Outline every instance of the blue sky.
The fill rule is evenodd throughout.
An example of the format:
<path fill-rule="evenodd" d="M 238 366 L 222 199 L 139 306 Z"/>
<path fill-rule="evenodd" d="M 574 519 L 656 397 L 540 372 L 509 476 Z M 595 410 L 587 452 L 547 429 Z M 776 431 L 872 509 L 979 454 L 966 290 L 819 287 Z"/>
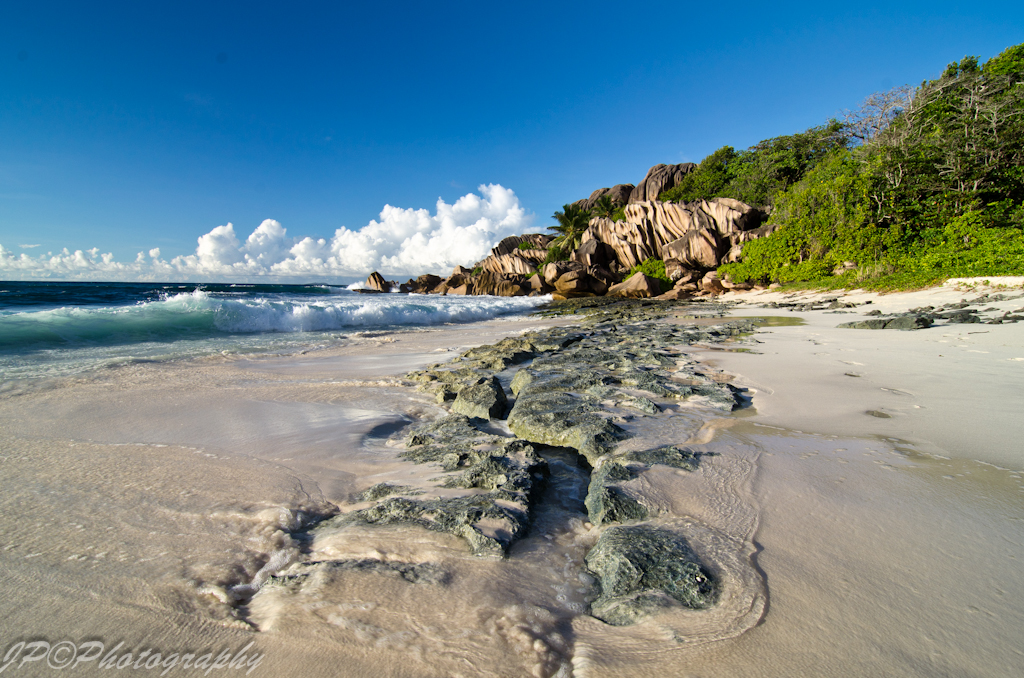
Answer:
<path fill-rule="evenodd" d="M 764 138 L 800 131 L 854 107 L 872 92 L 937 76 L 948 62 L 972 53 L 985 59 L 1024 39 L 1024 3 L 662 3 L 475 3 L 40 2 L 7 3 L 0 17 L 0 277 L 242 277 L 267 276 L 269 263 L 305 242 L 308 266 L 276 269 L 284 278 L 357 278 L 369 264 L 408 274 L 445 268 L 515 229 L 543 230 L 555 209 L 602 186 L 639 181 L 651 164 L 697 161 L 723 144 L 744 148 Z M 81 250 L 80 264 L 34 265 L 47 251 L 58 257 Z"/>

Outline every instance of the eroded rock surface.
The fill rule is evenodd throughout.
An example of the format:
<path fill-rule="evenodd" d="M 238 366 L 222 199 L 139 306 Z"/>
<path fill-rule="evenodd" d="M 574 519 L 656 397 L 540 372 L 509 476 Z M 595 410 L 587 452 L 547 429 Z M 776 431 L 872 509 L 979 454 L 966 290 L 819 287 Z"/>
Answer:
<path fill-rule="evenodd" d="M 696 470 L 702 454 L 674 444 L 640 451 L 624 444 L 630 434 L 619 423 L 637 418 L 662 416 L 664 409 L 686 402 L 730 411 L 737 403 L 733 389 L 704 375 L 683 350 L 690 344 L 719 342 L 754 329 L 750 321 L 724 321 L 718 325 L 679 325 L 656 321 L 678 306 L 670 302 L 592 297 L 555 303 L 543 313 L 577 315 L 576 326 L 547 328 L 467 350 L 455 360 L 406 375 L 441 403 L 450 403 L 451 413 L 419 426 L 407 436 L 401 456 L 414 463 L 435 465 L 439 475 L 429 480 L 437 489 L 380 483 L 359 494 L 357 500 L 373 504 L 330 519 L 324 524 L 413 525 L 462 537 L 475 554 L 501 556 L 530 529 L 536 507 L 551 474 L 545 454 L 562 459 L 575 450 L 580 468 L 590 472 L 582 517 L 603 532 L 586 557 L 586 566 L 599 580 L 600 594 L 592 604 L 592 614 L 612 625 L 629 624 L 674 605 L 701 608 L 714 604 L 717 582 L 680 535 L 658 526 L 660 508 L 645 501 L 643 475 L 659 464 L 687 471 Z M 432 573 L 398 566 L 395 575 L 431 581 Z M 725 308 L 707 302 L 700 307 L 703 316 L 722 312 Z M 510 402 L 506 430 L 485 420 L 503 416 Z M 513 403 L 502 384 L 510 384 Z"/>

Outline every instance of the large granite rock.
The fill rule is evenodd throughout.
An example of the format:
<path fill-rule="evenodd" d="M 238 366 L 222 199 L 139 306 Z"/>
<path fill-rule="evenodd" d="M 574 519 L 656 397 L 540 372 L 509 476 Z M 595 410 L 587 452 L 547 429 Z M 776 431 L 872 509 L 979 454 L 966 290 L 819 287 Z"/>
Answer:
<path fill-rule="evenodd" d="M 710 271 L 699 281 L 699 289 L 704 293 L 712 295 L 717 295 L 725 293 L 727 289 L 720 278 L 717 271 Z"/>
<path fill-rule="evenodd" d="M 424 274 L 414 280 L 410 279 L 407 283 L 403 283 L 400 287 L 400 292 L 411 293 L 424 294 L 432 292 L 442 281 L 441 277 L 431 274 Z"/>
<path fill-rule="evenodd" d="M 631 192 L 627 202 L 631 203 L 650 201 L 657 201 L 659 194 L 674 187 L 689 173 L 696 169 L 697 165 L 693 163 L 681 163 L 683 164 L 669 165 L 659 164 L 650 168 L 645 177 Z"/>
<path fill-rule="evenodd" d="M 556 293 L 563 298 L 603 295 L 608 289 L 607 282 L 583 270 L 571 270 L 561 275 L 554 283 Z"/>
<path fill-rule="evenodd" d="M 684 266 L 682 262 L 677 259 L 671 257 L 664 260 L 665 264 L 666 274 L 677 286 L 682 284 L 695 283 L 703 277 L 703 274 L 697 270 Z"/>
<path fill-rule="evenodd" d="M 533 250 L 542 251 L 546 251 L 548 245 L 554 238 L 551 236 L 543 234 L 523 234 L 525 235 L 511 236 L 507 237 L 500 241 L 490 252 L 490 256 L 495 257 L 531 250 L 523 250 L 519 247 L 525 243 L 531 246 Z"/>
<path fill-rule="evenodd" d="M 722 248 L 722 244 L 716 229 L 705 227 L 699 227 L 688 231 L 680 238 L 664 245 L 662 249 L 662 256 L 667 259 L 676 259 L 685 267 L 691 269 L 708 269 L 718 267 Z"/>
<path fill-rule="evenodd" d="M 717 582 L 683 537 L 663 529 L 639 526 L 612 526 L 605 531 L 585 558 L 588 569 L 596 575 L 601 585 L 601 596 L 592 603 L 592 615 L 612 625 L 629 625 L 659 610 L 679 605 L 695 609 L 707 608 L 716 601 Z"/>
<path fill-rule="evenodd" d="M 661 294 L 661 285 L 660 281 L 641 272 L 637 272 L 624 282 L 611 286 L 607 292 L 607 296 L 613 296 L 631 298 L 649 298 L 657 296 Z"/>
<path fill-rule="evenodd" d="M 666 245 L 680 240 L 693 231 L 700 231 L 707 246 L 702 248 L 691 247 L 685 251 L 692 267 L 700 264 L 702 268 L 714 268 L 733 244 L 745 239 L 753 239 L 748 233 L 759 226 L 762 215 L 758 210 L 735 200 L 724 198 L 717 198 L 712 200 L 678 204 L 655 202 L 632 203 L 625 207 L 625 220 L 616 222 L 600 218 L 592 219 L 581 240 L 581 245 L 593 240 L 605 243 L 614 250 L 617 263 L 626 268 L 631 268 L 650 258 L 666 259 L 676 256 Z M 678 243 L 674 248 L 678 250 L 682 243 Z"/>
<path fill-rule="evenodd" d="M 552 262 L 544 266 L 541 272 L 546 283 L 551 286 L 554 286 L 556 281 L 563 275 L 570 271 L 580 271 L 585 269 L 583 265 L 573 261 L 559 261 Z"/>
<path fill-rule="evenodd" d="M 614 249 L 602 242 L 595 239 L 591 239 L 581 245 L 572 255 L 572 260 L 586 267 L 606 267 L 612 262 L 617 260 Z"/>
<path fill-rule="evenodd" d="M 366 287 L 372 290 L 386 293 L 391 291 L 392 283 L 384 279 L 378 272 L 374 271 L 368 277 L 365 283 Z"/>
<path fill-rule="evenodd" d="M 506 277 L 496 273 L 485 271 L 473 279 L 473 294 L 511 297 L 509 296 L 523 296 L 527 293 L 523 289 L 518 276 L 512 276 Z M 455 293 L 454 290 L 448 293 Z"/>
<path fill-rule="evenodd" d="M 482 261 L 481 266 L 483 272 L 492 273 L 499 276 L 520 275 L 528 275 L 537 271 L 534 261 L 520 255 L 520 250 L 516 252 L 497 256 L 489 256 Z"/>

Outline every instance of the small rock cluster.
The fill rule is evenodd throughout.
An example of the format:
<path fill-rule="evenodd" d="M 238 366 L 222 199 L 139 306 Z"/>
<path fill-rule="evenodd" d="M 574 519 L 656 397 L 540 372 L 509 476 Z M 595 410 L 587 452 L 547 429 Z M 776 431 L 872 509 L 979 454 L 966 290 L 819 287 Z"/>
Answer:
<path fill-rule="evenodd" d="M 903 313 L 885 314 L 878 310 L 874 310 L 864 315 L 873 316 L 867 320 L 855 321 L 841 324 L 837 327 L 857 329 L 902 329 L 907 330 L 927 328 L 938 322 L 946 324 L 997 324 L 1014 323 L 1024 320 L 1024 308 L 1004 312 L 1000 315 L 983 315 L 997 310 L 993 308 L 979 308 L 986 304 L 1015 299 L 1024 298 L 1024 295 L 984 294 L 969 302 L 964 299 L 960 302 L 938 307 L 928 306 L 911 309 Z"/>

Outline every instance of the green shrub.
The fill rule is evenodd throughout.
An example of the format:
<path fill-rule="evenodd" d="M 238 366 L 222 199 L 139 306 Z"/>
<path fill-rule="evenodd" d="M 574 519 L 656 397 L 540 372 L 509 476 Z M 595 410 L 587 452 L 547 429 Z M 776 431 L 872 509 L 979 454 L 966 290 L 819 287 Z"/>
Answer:
<path fill-rule="evenodd" d="M 569 259 L 571 250 L 567 248 L 563 248 L 557 245 L 553 245 L 548 248 L 546 256 L 541 265 L 541 266 L 558 261 L 565 261 Z"/>
<path fill-rule="evenodd" d="M 666 274 L 665 265 L 663 260 L 653 258 L 649 258 L 631 269 L 625 279 L 627 279 L 636 273 L 640 272 L 659 281 L 661 285 L 661 291 L 665 291 L 673 287 L 673 283 Z"/>

